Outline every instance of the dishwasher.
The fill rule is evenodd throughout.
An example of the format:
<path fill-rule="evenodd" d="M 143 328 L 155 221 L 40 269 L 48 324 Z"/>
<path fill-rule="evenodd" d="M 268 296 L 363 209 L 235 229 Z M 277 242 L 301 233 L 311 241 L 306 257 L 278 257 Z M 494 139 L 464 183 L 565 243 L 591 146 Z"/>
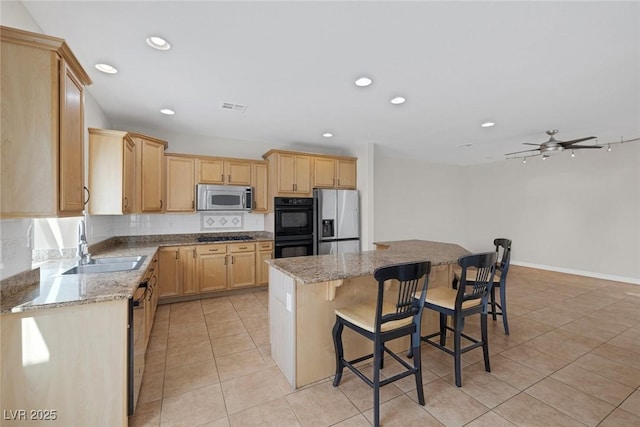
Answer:
<path fill-rule="evenodd" d="M 128 344 L 127 403 L 129 416 L 134 414 L 141 386 L 144 371 L 145 353 L 145 306 L 148 288 L 148 280 L 140 283 L 133 296 L 129 300 L 129 315 L 127 340 Z"/>

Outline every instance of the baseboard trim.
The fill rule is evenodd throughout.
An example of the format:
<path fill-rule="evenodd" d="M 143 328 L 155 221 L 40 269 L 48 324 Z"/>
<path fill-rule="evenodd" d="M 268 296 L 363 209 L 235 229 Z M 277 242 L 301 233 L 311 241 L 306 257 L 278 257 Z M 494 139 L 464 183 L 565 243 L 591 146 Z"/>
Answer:
<path fill-rule="evenodd" d="M 640 285 L 640 279 L 599 273 L 567 268 L 537 264 L 512 260 L 511 264 L 519 266 L 564 273 L 607 280 L 628 283 L 638 285 Z"/>

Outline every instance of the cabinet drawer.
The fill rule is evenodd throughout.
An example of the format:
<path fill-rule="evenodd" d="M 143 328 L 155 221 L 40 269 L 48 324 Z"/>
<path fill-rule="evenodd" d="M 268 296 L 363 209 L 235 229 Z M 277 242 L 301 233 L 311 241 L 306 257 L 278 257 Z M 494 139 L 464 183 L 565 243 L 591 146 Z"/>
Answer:
<path fill-rule="evenodd" d="M 197 247 L 197 252 L 199 255 L 202 254 L 215 254 L 226 253 L 227 251 L 227 245 L 221 244 L 217 244 L 215 245 L 201 245 Z"/>
<path fill-rule="evenodd" d="M 228 252 L 231 253 L 247 252 L 251 252 L 255 251 L 255 244 L 253 243 L 234 243 L 236 244 L 232 244 L 228 245 Z"/>
<path fill-rule="evenodd" d="M 270 242 L 261 242 L 257 243 L 257 250 L 262 251 L 271 251 L 273 248 L 273 242 L 269 241 Z"/>

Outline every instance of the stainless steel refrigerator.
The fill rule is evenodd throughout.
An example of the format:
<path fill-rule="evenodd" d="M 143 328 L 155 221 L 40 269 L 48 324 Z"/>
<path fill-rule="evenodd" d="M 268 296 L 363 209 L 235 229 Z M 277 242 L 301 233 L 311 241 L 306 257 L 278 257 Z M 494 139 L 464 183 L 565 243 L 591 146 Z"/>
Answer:
<path fill-rule="evenodd" d="M 314 189 L 314 255 L 347 253 L 360 251 L 359 197 L 357 190 Z"/>

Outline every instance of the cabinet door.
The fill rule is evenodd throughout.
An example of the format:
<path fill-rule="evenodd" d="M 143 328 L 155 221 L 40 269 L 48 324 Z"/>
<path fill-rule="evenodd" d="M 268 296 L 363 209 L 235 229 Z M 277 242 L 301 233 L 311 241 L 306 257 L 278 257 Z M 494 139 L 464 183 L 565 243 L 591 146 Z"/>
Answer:
<path fill-rule="evenodd" d="M 295 156 L 295 193 L 311 193 L 311 158 L 306 156 Z"/>
<path fill-rule="evenodd" d="M 229 255 L 230 260 L 228 265 L 229 271 L 228 283 L 230 288 L 236 288 L 256 285 L 255 284 L 255 280 L 256 276 L 255 272 L 256 262 L 256 252 L 247 252 L 243 253 L 233 253 Z"/>
<path fill-rule="evenodd" d="M 59 212 L 65 215 L 80 214 L 84 208 L 84 136 L 83 113 L 84 109 L 83 98 L 84 86 L 67 66 L 65 61 L 60 60 L 60 131 L 59 154 Z"/>
<path fill-rule="evenodd" d="M 140 162 L 141 172 L 140 176 L 141 180 L 141 196 L 140 211 L 144 213 L 147 212 L 162 212 L 163 208 L 163 185 L 164 145 L 142 139 L 139 139 L 141 148 L 141 158 Z"/>
<path fill-rule="evenodd" d="M 179 259 L 179 248 L 175 247 L 167 247 L 163 248 L 160 248 L 158 254 L 158 297 L 165 297 L 178 296 L 180 293 L 180 283 L 182 279 L 180 276 Z"/>
<path fill-rule="evenodd" d="M 181 295 L 190 295 L 199 293 L 199 289 L 197 285 L 196 274 L 196 247 L 180 247 L 179 261 L 181 272 L 180 276 L 182 278 Z"/>
<path fill-rule="evenodd" d="M 296 157 L 292 155 L 284 154 L 278 154 L 277 163 L 278 161 L 278 192 L 294 192 L 295 176 Z"/>
<path fill-rule="evenodd" d="M 166 205 L 165 212 L 195 212 L 195 187 L 194 168 L 195 164 L 194 159 L 190 158 L 180 157 L 166 156 Z"/>
<path fill-rule="evenodd" d="M 206 159 L 208 160 L 198 160 L 198 183 L 211 184 L 224 184 L 224 176 L 225 172 L 224 167 L 224 160 Z"/>
<path fill-rule="evenodd" d="M 205 292 L 223 290 L 227 288 L 227 256 L 225 252 L 219 253 L 203 253 L 199 251 L 197 261 L 197 281 L 200 292 Z"/>
<path fill-rule="evenodd" d="M 225 180 L 227 184 L 238 185 L 242 185 L 251 186 L 251 163 L 243 161 L 226 161 L 225 164 L 226 179 Z"/>
<path fill-rule="evenodd" d="M 123 144 L 124 151 L 123 152 L 123 182 L 122 213 L 131 213 L 134 211 L 135 193 L 135 145 L 130 138 L 125 138 Z"/>
<path fill-rule="evenodd" d="M 335 177 L 336 162 L 334 159 L 320 158 L 314 158 L 314 187 L 332 188 L 336 186 Z"/>
<path fill-rule="evenodd" d="M 254 203 L 253 208 L 253 212 L 266 212 L 268 209 L 268 169 L 266 163 L 254 163 L 252 166 L 252 182 Z"/>
<path fill-rule="evenodd" d="M 350 160 L 338 159 L 336 163 L 337 165 L 337 178 L 336 187 L 344 189 L 356 189 L 356 160 Z"/>
<path fill-rule="evenodd" d="M 267 250 L 261 249 L 257 252 L 256 257 L 256 285 L 262 285 L 268 283 L 268 272 L 269 266 L 265 261 L 273 258 L 272 244 L 270 243 L 264 247 L 269 246 Z M 259 243 L 259 249 L 261 246 Z"/>

